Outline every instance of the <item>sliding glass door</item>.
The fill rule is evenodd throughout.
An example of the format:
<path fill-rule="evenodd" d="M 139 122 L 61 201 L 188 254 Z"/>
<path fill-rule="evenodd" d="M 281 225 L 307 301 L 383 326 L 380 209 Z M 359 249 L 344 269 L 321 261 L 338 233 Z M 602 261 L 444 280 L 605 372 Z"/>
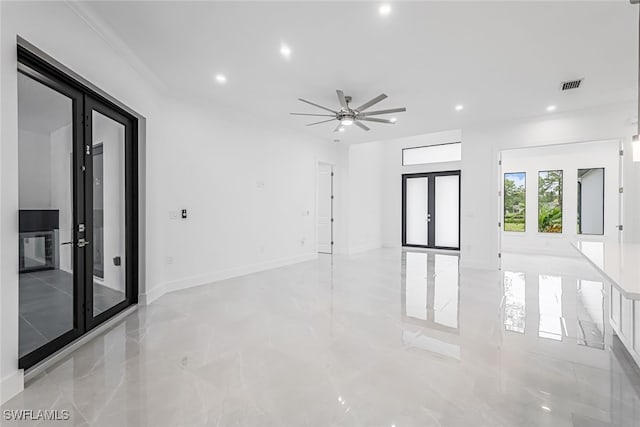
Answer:
<path fill-rule="evenodd" d="M 135 207 L 136 161 L 135 119 L 107 104 L 28 55 L 21 51 L 18 78 L 19 216 L 19 367 L 28 368 L 78 338 L 92 328 L 136 301 L 137 286 L 135 273 L 137 220 Z"/>
<path fill-rule="evenodd" d="M 402 176 L 402 246 L 407 246 L 446 249 L 459 249 L 460 229 L 460 171 L 432 172 L 431 173 L 409 174 Z"/>

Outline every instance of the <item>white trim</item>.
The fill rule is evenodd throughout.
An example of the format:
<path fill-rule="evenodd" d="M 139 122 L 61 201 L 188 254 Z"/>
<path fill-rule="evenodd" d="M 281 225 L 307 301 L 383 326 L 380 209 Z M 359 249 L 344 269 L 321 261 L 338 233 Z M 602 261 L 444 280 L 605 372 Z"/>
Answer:
<path fill-rule="evenodd" d="M 0 381 L 0 404 L 3 404 L 24 390 L 24 371 L 21 369 L 16 371 L 8 377 L 5 378 Z"/>
<path fill-rule="evenodd" d="M 313 253 L 296 257 L 286 258 L 223 270 L 203 275 L 189 277 L 159 284 L 150 289 L 150 291 L 139 296 L 139 303 L 142 305 L 149 305 L 162 296 L 170 292 L 186 289 L 212 283 L 223 280 L 255 273 L 286 266 L 299 263 L 313 260 L 318 257 L 318 253 Z"/>

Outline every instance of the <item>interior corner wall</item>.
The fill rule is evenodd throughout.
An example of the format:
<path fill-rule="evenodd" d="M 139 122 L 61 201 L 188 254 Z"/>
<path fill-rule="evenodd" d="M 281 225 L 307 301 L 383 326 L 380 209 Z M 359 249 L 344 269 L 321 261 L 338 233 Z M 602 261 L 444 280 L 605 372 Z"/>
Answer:
<path fill-rule="evenodd" d="M 498 269 L 499 233 L 498 223 L 500 218 L 498 192 L 499 188 L 498 156 L 500 151 L 511 148 L 529 147 L 562 143 L 622 139 L 627 153 L 624 157 L 624 179 L 625 191 L 624 214 L 625 218 L 623 238 L 627 241 L 640 241 L 640 229 L 631 218 L 637 216 L 640 191 L 638 178 L 640 163 L 631 162 L 630 138 L 635 132 L 632 120 L 637 111 L 634 103 L 628 103 L 566 113 L 562 113 L 521 120 L 473 126 L 463 129 L 462 170 L 461 267 Z"/>
<path fill-rule="evenodd" d="M 150 300 L 167 291 L 200 284 L 316 258 L 316 217 L 317 165 L 319 161 L 334 164 L 336 251 L 342 251 L 345 245 L 342 181 L 346 175 L 346 147 L 330 141 L 318 140 L 276 128 L 247 116 L 237 117 L 217 114 L 175 99 L 167 103 L 161 120 L 164 138 L 154 141 L 156 145 L 149 153 L 147 198 L 150 214 L 148 245 L 149 278 L 150 287 L 146 296 Z M 182 219 L 179 212 L 186 208 L 188 219 Z"/>

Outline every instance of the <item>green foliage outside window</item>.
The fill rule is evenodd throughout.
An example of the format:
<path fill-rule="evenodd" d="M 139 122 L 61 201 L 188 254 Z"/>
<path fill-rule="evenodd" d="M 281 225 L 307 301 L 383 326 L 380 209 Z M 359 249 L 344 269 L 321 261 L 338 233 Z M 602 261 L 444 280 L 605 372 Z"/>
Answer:
<path fill-rule="evenodd" d="M 526 173 L 522 172 L 516 173 L 504 173 L 504 231 L 524 232 L 526 227 L 525 225 L 526 211 Z"/>
<path fill-rule="evenodd" d="M 538 231 L 545 233 L 562 233 L 562 210 L 563 192 L 562 194 L 563 179 L 561 170 L 556 170 L 552 171 L 543 171 L 539 172 L 538 183 Z"/>

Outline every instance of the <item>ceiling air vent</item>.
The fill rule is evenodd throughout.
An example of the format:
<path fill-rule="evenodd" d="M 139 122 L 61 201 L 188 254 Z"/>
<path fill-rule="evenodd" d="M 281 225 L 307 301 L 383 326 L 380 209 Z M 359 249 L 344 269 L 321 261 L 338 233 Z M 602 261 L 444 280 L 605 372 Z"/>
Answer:
<path fill-rule="evenodd" d="M 584 79 L 575 79 L 577 80 L 566 81 L 562 83 L 561 90 L 564 91 L 575 89 L 579 88 Z"/>

